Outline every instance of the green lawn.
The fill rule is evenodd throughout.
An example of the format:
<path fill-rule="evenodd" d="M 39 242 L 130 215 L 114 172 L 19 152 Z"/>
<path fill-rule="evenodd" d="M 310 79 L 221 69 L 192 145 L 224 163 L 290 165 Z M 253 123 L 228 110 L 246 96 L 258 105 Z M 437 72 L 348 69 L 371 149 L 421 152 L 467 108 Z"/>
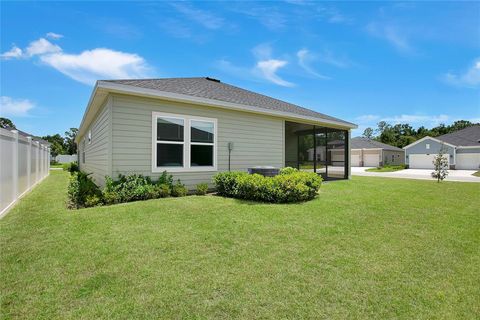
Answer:
<path fill-rule="evenodd" d="M 393 172 L 403 170 L 405 169 L 405 166 L 401 165 L 397 165 L 399 166 L 387 166 L 372 168 L 367 169 L 364 171 L 373 172 Z"/>
<path fill-rule="evenodd" d="M 33 319 L 162 318 L 244 318 L 283 319 L 287 318 L 362 319 L 478 319 L 480 309 L 480 184 L 358 177 L 352 180 L 324 183 L 318 198 L 308 203 L 283 205 L 252 203 L 212 196 L 163 199 L 67 212 L 64 205 L 67 174 L 61 171 L 52 171 L 50 176 L 30 193 L 0 221 L 0 258 L 1 318 Z"/>
<path fill-rule="evenodd" d="M 480 171 L 478 171 L 472 174 L 473 175 L 477 177 L 480 177 Z"/>
<path fill-rule="evenodd" d="M 52 164 L 51 163 L 50 168 L 63 168 L 63 164 Z"/>

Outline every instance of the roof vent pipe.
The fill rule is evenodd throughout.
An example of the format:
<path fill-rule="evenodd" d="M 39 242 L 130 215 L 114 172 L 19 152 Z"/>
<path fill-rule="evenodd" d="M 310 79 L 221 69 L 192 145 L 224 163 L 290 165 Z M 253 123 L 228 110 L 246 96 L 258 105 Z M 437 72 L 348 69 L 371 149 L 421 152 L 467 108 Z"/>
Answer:
<path fill-rule="evenodd" d="M 211 77 L 207 77 L 204 79 L 211 81 L 219 83 L 222 82 L 218 79 L 212 78 Z"/>

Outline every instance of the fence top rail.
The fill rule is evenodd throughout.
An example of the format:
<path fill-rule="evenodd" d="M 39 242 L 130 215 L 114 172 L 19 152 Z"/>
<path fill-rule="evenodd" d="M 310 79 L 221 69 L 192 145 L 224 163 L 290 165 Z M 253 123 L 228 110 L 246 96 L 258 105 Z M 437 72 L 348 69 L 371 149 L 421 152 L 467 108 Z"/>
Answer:
<path fill-rule="evenodd" d="M 20 130 L 14 129 L 10 129 L 0 128 L 0 136 L 5 136 L 10 138 L 14 138 L 15 137 L 15 133 L 13 132 L 17 131 L 18 133 L 18 139 L 24 141 L 28 141 L 28 138 L 31 138 L 32 142 L 33 143 L 37 142 L 43 146 L 48 147 L 50 146 L 50 143 L 34 136 Z"/>

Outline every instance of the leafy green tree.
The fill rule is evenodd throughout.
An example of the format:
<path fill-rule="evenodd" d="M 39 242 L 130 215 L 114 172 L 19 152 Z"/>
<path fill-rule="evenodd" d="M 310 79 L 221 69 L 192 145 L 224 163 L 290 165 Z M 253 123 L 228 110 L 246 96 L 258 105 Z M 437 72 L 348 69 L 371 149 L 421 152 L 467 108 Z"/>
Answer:
<path fill-rule="evenodd" d="M 364 130 L 363 135 L 365 138 L 372 139 L 374 134 L 374 130 L 371 128 L 369 127 Z"/>
<path fill-rule="evenodd" d="M 64 144 L 64 148 L 67 153 L 72 155 L 77 153 L 77 146 L 75 142 L 75 139 L 78 133 L 78 129 L 76 128 L 70 128 L 70 130 L 65 132 Z"/>
<path fill-rule="evenodd" d="M 43 136 L 42 139 L 47 141 L 51 143 L 51 154 L 54 158 L 55 157 L 60 154 L 65 154 L 64 142 L 64 138 L 59 134 L 54 134 L 56 135 L 51 135 Z"/>
<path fill-rule="evenodd" d="M 0 128 L 11 128 L 16 129 L 15 125 L 14 124 L 10 119 L 2 117 L 0 117 Z"/>

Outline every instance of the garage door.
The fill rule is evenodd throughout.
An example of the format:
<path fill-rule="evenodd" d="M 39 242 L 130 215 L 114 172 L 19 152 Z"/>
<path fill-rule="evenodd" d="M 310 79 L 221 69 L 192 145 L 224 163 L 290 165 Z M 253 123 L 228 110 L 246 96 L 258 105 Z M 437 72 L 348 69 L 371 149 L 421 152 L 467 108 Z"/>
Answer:
<path fill-rule="evenodd" d="M 351 166 L 357 167 L 360 166 L 360 156 L 358 155 L 352 154 L 351 157 Z"/>
<path fill-rule="evenodd" d="M 416 169 L 432 169 L 434 168 L 433 161 L 436 154 L 428 154 L 430 155 L 422 154 L 410 154 L 409 157 L 409 168 Z M 448 161 L 449 156 L 447 155 L 446 156 Z"/>
<path fill-rule="evenodd" d="M 480 166 L 480 155 L 479 153 L 459 154 L 457 152 L 456 159 L 456 164 L 455 168 L 458 169 L 463 169 L 478 170 Z"/>
<path fill-rule="evenodd" d="M 379 155 L 377 154 L 364 154 L 364 166 L 369 167 L 375 167 L 379 166 Z"/>

